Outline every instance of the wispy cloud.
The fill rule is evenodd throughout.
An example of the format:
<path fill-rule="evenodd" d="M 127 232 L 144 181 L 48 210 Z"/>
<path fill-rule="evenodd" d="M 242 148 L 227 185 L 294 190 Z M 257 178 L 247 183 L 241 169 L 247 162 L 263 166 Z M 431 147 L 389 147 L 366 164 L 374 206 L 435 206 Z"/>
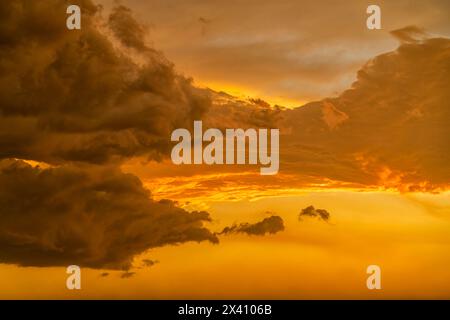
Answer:
<path fill-rule="evenodd" d="M 250 223 L 246 223 L 236 224 L 229 227 L 224 228 L 218 235 L 222 235 L 234 233 L 242 233 L 250 235 L 262 236 L 268 234 L 274 234 L 284 230 L 284 223 L 283 219 L 279 216 L 269 216 L 271 217 L 265 218 L 261 221 L 252 224 Z"/>

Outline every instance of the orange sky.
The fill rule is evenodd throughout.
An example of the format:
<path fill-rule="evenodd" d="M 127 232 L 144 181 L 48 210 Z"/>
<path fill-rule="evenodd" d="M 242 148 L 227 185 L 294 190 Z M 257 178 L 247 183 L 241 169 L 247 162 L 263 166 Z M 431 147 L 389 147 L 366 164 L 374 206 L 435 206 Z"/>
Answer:
<path fill-rule="evenodd" d="M 115 1 L 101 0 L 105 10 L 89 19 L 88 37 L 70 43 L 73 34 L 51 32 L 60 18 L 36 27 L 44 36 L 17 29 L 18 36 L 34 40 L 12 45 L 1 57 L 10 62 L 0 78 L 0 89 L 6 98 L 0 101 L 0 137 L 0 183 L 0 200 L 12 207 L 0 209 L 6 218 L 0 229 L 0 247 L 23 246 L 45 256 L 46 250 L 65 259 L 77 245 L 87 243 L 87 248 L 74 252 L 73 261 L 93 264 L 82 268 L 82 291 L 70 291 L 65 288 L 66 273 L 61 261 L 43 267 L 20 255 L 9 254 L 0 265 L 0 299 L 94 298 L 155 299 L 215 298 L 238 299 L 337 299 L 450 298 L 450 202 L 448 156 L 448 62 L 450 55 L 448 39 L 408 40 L 411 29 L 401 29 L 395 37 L 388 32 L 414 24 L 427 30 L 431 36 L 450 36 L 449 1 L 379 1 L 383 10 L 383 30 L 370 32 L 365 27 L 365 1 L 268 1 L 123 1 L 140 23 L 130 19 L 127 11 L 117 13 L 116 20 L 107 17 Z M 281 169 L 277 176 L 259 176 L 259 167 L 174 166 L 164 152 L 174 125 L 188 127 L 198 113 L 208 126 L 277 126 L 281 128 Z M 94 266 L 92 252 L 115 257 L 115 252 L 103 252 L 98 243 L 125 250 L 121 237 L 137 241 L 130 277 L 122 278 L 125 270 L 117 270 L 116 260 Z M 256 223 L 273 215 L 283 218 L 285 230 L 260 236 L 243 233 L 217 234 L 229 226 Z M 382 271 L 382 291 L 367 290 L 367 265 L 378 264 Z M 299 220 L 300 210 L 312 205 L 331 213 L 329 222 L 312 217 Z M 205 211 L 210 218 L 183 224 L 192 211 Z M 289 108 L 277 110 L 259 105 L 249 98 L 257 98 Z M 197 94 L 196 87 L 213 89 L 211 101 Z M 159 240 L 159 231 L 162 239 L 180 236 L 179 245 Z M 35 43 L 43 49 L 32 55 L 28 43 Z M 157 240 L 139 231 L 149 227 Z M 143 266 L 144 258 L 158 262 L 152 266 Z M 20 6 L 11 15 L 21 21 Z M 104 219 L 109 209 L 116 220 Z M 192 242 L 202 229 L 207 235 Z M 219 238 L 219 243 L 210 243 L 207 236 Z M 34 220 L 21 221 L 26 213 Z M 25 234 L 30 226 L 38 233 Z M 16 260 L 30 266 L 16 266 Z M 165 59 L 174 63 L 174 72 Z M 192 77 L 192 83 L 179 76 Z M 139 218 L 151 216 L 141 224 Z M 171 199 L 173 204 L 157 201 Z"/>
<path fill-rule="evenodd" d="M 197 84 L 238 96 L 262 98 L 271 103 L 292 107 L 300 106 L 307 102 L 336 95 L 350 86 L 356 78 L 356 73 L 363 64 L 375 55 L 395 49 L 398 43 L 389 35 L 389 31 L 412 25 L 418 25 L 437 35 L 450 35 L 450 27 L 448 23 L 448 0 L 416 1 L 402 0 L 390 1 L 382 0 L 376 2 L 382 9 L 382 30 L 369 31 L 365 26 L 368 2 L 363 0 L 352 0 L 345 3 L 331 0 L 313 1 L 264 1 L 252 0 L 243 2 L 238 0 L 220 1 L 172 0 L 168 1 L 152 0 L 128 0 L 123 3 L 135 10 L 136 16 L 149 28 L 148 40 L 172 61 L 180 72 L 192 77 Z M 107 10 L 114 4 L 114 0 L 100 0 Z"/>
<path fill-rule="evenodd" d="M 417 298 L 448 298 L 450 294 L 448 265 L 450 261 L 449 212 L 450 194 L 434 195 L 335 191 L 337 192 L 305 192 L 296 196 L 270 197 L 256 201 L 218 202 L 205 202 L 214 217 L 213 229 L 241 220 L 256 221 L 267 215 L 266 210 L 277 212 L 285 219 L 286 231 L 262 238 L 243 235 L 223 236 L 219 245 L 193 243 L 156 249 L 138 258 L 136 264 L 144 257 L 155 259 L 160 262 L 149 268 L 135 269 L 136 275 L 127 279 L 120 279 L 121 272 L 111 272 L 107 278 L 100 277 L 101 270 L 83 269 L 82 291 L 76 292 L 66 290 L 64 286 L 66 274 L 64 268 L 18 268 L 11 266 L 1 266 L 2 280 L 1 298 L 226 298 Z M 331 209 L 332 215 L 330 223 L 311 220 L 301 222 L 297 220 L 298 209 L 311 204 Z M 382 290 L 378 292 L 369 291 L 365 286 L 365 268 L 371 264 L 377 264 L 383 269 Z"/>

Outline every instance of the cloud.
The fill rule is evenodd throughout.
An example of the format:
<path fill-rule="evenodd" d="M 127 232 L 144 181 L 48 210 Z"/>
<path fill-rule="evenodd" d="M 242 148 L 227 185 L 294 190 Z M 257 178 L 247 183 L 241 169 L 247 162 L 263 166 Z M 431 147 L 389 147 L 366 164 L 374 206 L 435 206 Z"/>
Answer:
<path fill-rule="evenodd" d="M 192 126 L 193 120 L 201 117 L 211 107 L 210 92 L 195 88 L 189 79 L 177 73 L 173 65 L 161 53 L 147 45 L 145 28 L 134 19 L 131 10 L 118 5 L 105 21 L 101 16 L 101 9 L 89 0 L 75 1 L 82 9 L 82 30 L 68 31 L 65 26 L 67 1 L 61 0 L 37 1 L 13 0 L 0 3 L 0 142 L 0 262 L 25 266 L 65 266 L 71 264 L 94 268 L 129 270 L 134 257 L 150 248 L 190 241 L 203 241 L 218 242 L 218 238 L 203 226 L 210 218 L 207 212 L 187 212 L 168 200 L 154 201 L 137 177 L 122 173 L 119 168 L 122 161 L 137 155 L 158 160 L 167 155 L 171 145 L 169 137 L 173 129 Z M 47 163 L 48 168 L 34 168 L 24 162 L 10 159 L 24 159 Z"/>
<path fill-rule="evenodd" d="M 209 213 L 202 211 L 188 212 L 175 206 L 173 202 L 166 200 L 152 201 L 149 193 L 135 176 L 123 173 L 114 167 L 73 166 L 44 169 L 33 167 L 21 161 L 3 160 L 0 165 L 0 262 L 25 266 L 65 266 L 74 264 L 86 267 L 108 269 L 125 269 L 131 268 L 133 257 L 151 248 L 179 244 L 190 241 L 218 243 L 218 238 L 203 225 L 211 220 Z"/>
<path fill-rule="evenodd" d="M 145 43 L 146 29 L 135 20 L 130 9 L 122 5 L 113 8 L 113 10 L 109 17 L 108 22 L 109 27 L 117 38 L 119 40 L 126 46 L 139 50 L 143 50 L 148 49 Z"/>
<path fill-rule="evenodd" d="M 142 262 L 145 267 L 149 267 L 153 266 L 158 263 L 160 262 L 156 260 L 145 259 L 143 260 L 142 261 Z"/>
<path fill-rule="evenodd" d="M 448 80 L 450 76 L 450 38 L 429 38 L 418 41 L 401 43 L 396 50 L 375 57 L 362 66 L 352 87 L 337 96 L 310 103 L 296 109 L 272 108 L 262 101 L 255 100 L 245 101 L 223 93 L 212 93 L 214 104 L 204 116 L 204 120 L 207 125 L 220 128 L 263 127 L 280 129 L 280 173 L 273 177 L 260 177 L 251 166 L 238 167 L 204 166 L 184 168 L 160 163 L 148 168 L 136 167 L 148 184 L 157 188 L 165 180 L 165 185 L 159 188 L 166 196 L 181 199 L 206 196 L 224 199 L 232 197 L 243 198 L 264 195 L 266 191 L 276 195 L 279 189 L 284 193 L 306 188 L 316 188 L 390 189 L 405 192 L 438 192 L 450 189 L 450 154 L 448 146 L 450 110 L 448 102 L 450 98 Z"/>
<path fill-rule="evenodd" d="M 449 183 L 450 173 L 446 170 L 449 159 L 446 144 L 449 133 L 447 103 L 449 99 L 447 91 L 449 40 L 444 38 L 424 39 L 418 42 L 404 42 L 396 51 L 377 56 L 360 69 L 352 87 L 337 97 L 311 103 L 294 110 L 272 108 L 262 100 L 243 101 L 227 94 L 195 88 L 189 79 L 178 74 L 171 63 L 159 52 L 148 46 L 145 40 L 145 28 L 135 21 L 130 10 L 122 6 L 113 9 L 103 28 L 99 28 L 99 9 L 89 0 L 80 1 L 83 11 L 82 31 L 73 32 L 61 27 L 65 17 L 53 13 L 64 8 L 66 1 L 54 0 L 46 2 L 15 0 L 0 3 L 0 14 L 7 22 L 1 24 L 0 77 L 0 158 L 20 158 L 56 164 L 83 163 L 116 164 L 135 156 L 160 160 L 167 156 L 171 146 L 169 136 L 174 128 L 191 127 L 194 119 L 203 119 L 206 127 L 228 128 L 243 127 L 259 127 L 280 128 L 281 136 L 280 172 L 330 181 L 363 186 L 382 186 L 404 190 L 435 190 Z M 411 26 L 394 32 L 402 37 L 419 32 L 420 28 Z M 117 41 L 130 50 L 131 54 L 115 45 Z M 138 62 L 133 59 L 137 54 L 143 59 Z"/>
<path fill-rule="evenodd" d="M 450 180 L 448 142 L 450 127 L 448 123 L 450 40 L 442 38 L 411 40 L 417 30 L 413 28 L 393 33 L 404 42 L 396 51 L 377 56 L 360 69 L 355 84 L 339 96 L 308 104 L 294 110 L 270 107 L 261 100 L 244 101 L 228 95 L 194 87 L 191 80 L 179 74 L 163 54 L 147 45 L 145 28 L 135 21 L 130 10 L 121 6 L 114 9 L 106 22 L 100 18 L 99 8 L 88 0 L 78 1 L 83 11 L 82 30 L 70 31 L 65 28 L 65 0 L 36 1 L 13 0 L 0 2 L 0 153 L 0 206 L 0 262 L 29 266 L 59 266 L 73 264 L 92 268 L 129 269 L 135 256 L 151 248 L 190 241 L 218 242 L 218 238 L 203 225 L 211 220 L 207 212 L 187 212 L 169 201 L 154 201 L 136 176 L 122 173 L 118 166 L 134 156 L 161 161 L 171 148 L 170 134 L 174 128 L 191 128 L 194 119 L 205 119 L 205 126 L 221 128 L 250 127 L 279 127 L 281 131 L 281 182 L 257 176 L 248 179 L 252 189 L 266 190 L 265 181 L 280 188 L 292 187 L 293 181 L 301 180 L 301 187 L 312 181 L 321 187 L 321 180 L 366 187 L 381 186 L 407 191 L 432 190 L 447 185 Z M 269 82 L 279 65 L 270 62 L 282 53 L 281 44 L 292 45 L 289 35 L 284 38 L 272 33 L 249 44 L 239 44 L 239 37 L 217 41 L 227 46 L 219 51 L 225 60 L 246 48 L 263 59 L 233 60 L 233 65 L 250 67 L 251 76 Z M 318 46 L 311 46 L 304 61 L 292 69 L 316 80 L 330 81 L 329 72 L 341 68 L 348 70 L 348 65 L 323 57 L 330 66 L 322 69 L 323 61 L 315 62 Z M 279 232 L 285 228 L 281 217 L 273 216 L 255 224 L 245 223 L 226 228 L 220 234 L 236 232 L 257 235 Z M 42 161 L 52 165 L 45 169 L 39 169 L 9 158 Z M 209 193 L 217 180 L 204 182 Z M 268 50 L 260 50 L 267 44 L 267 40 L 276 41 Z M 262 72 L 257 66 L 268 66 Z M 225 63 L 220 68 L 229 69 Z"/>
<path fill-rule="evenodd" d="M 315 207 L 311 205 L 301 210 L 300 214 L 299 215 L 299 220 L 302 220 L 303 217 L 316 217 L 324 221 L 328 221 L 330 218 L 330 214 L 327 210 L 323 209 L 315 209 Z"/>
<path fill-rule="evenodd" d="M 322 106 L 323 121 L 327 124 L 330 129 L 334 129 L 340 125 L 348 119 L 348 117 L 344 112 L 337 110 L 333 104 L 327 101 L 325 101 Z"/>
<path fill-rule="evenodd" d="M 413 43 L 428 38 L 428 36 L 424 29 L 413 25 L 412 26 L 408 26 L 400 29 L 394 30 L 390 32 L 393 36 L 403 43 Z"/>
<path fill-rule="evenodd" d="M 253 224 L 247 223 L 242 223 L 238 225 L 232 225 L 234 226 L 224 228 L 222 232 L 219 233 L 219 235 L 225 234 L 236 233 L 244 233 L 249 235 L 253 235 L 262 236 L 266 234 L 274 234 L 284 230 L 284 224 L 283 219 L 279 216 L 271 216 L 266 218 L 259 222 Z"/>
<path fill-rule="evenodd" d="M 281 115 L 280 125 L 284 134 L 281 138 L 281 172 L 307 175 L 324 178 L 324 180 L 358 184 L 362 187 L 379 186 L 406 191 L 430 191 L 448 188 L 450 179 L 448 141 L 450 134 L 448 102 L 450 98 L 447 81 L 450 77 L 450 40 L 443 38 L 431 38 L 422 40 L 402 43 L 396 51 L 380 55 L 372 59 L 359 70 L 357 80 L 350 88 L 337 97 L 307 104 L 294 110 L 285 110 Z M 396 34 L 410 34 L 404 31 Z"/>
<path fill-rule="evenodd" d="M 133 277 L 136 273 L 134 272 L 127 272 L 129 271 L 122 273 L 120 277 L 123 279 L 125 279 Z"/>
<path fill-rule="evenodd" d="M 194 87 L 189 79 L 178 74 L 171 63 L 159 52 L 146 45 L 144 28 L 135 21 L 129 9 L 120 6 L 113 10 L 107 22 L 102 24 L 98 8 L 89 0 L 78 1 L 83 11 L 82 30 L 70 31 L 65 28 L 65 14 L 67 3 L 63 0 L 36 1 L 14 0 L 0 2 L 0 16 L 8 18 L 0 24 L 0 146 L 0 158 L 19 158 L 58 164 L 73 162 L 104 163 L 116 162 L 137 155 L 158 159 L 168 154 L 170 147 L 170 134 L 174 128 L 188 127 L 208 109 L 211 103 L 208 92 Z M 116 43 L 133 51 L 122 50 Z"/>
<path fill-rule="evenodd" d="M 402 42 L 396 50 L 379 55 L 371 59 L 358 71 L 356 80 L 350 88 L 337 96 L 310 103 L 292 110 L 279 107 L 272 107 L 259 99 L 243 100 L 224 93 L 210 92 L 214 104 L 203 116 L 205 126 L 220 128 L 280 128 L 280 173 L 270 178 L 249 174 L 253 170 L 250 166 L 236 167 L 226 167 L 203 166 L 184 168 L 171 166 L 164 163 L 156 164 L 150 169 L 139 168 L 142 178 L 147 180 L 149 185 L 157 187 L 162 180 L 167 182 L 160 190 L 174 190 L 165 195 L 186 199 L 187 196 L 200 197 L 206 194 L 214 197 L 230 195 L 244 197 L 278 188 L 284 191 L 306 188 L 324 188 L 391 189 L 403 192 L 438 192 L 449 189 L 450 178 L 448 145 L 450 110 L 447 106 L 450 99 L 447 80 L 450 76 L 450 38 L 425 38 L 419 41 Z M 187 177 L 183 186 L 183 178 L 174 179 L 174 175 Z M 404 33 L 408 30 L 421 30 L 417 27 L 408 27 Z M 164 174 L 173 178 L 164 180 Z M 159 177 L 160 181 L 149 181 Z"/>
<path fill-rule="evenodd" d="M 169 6 L 162 0 L 127 1 L 143 19 L 156 26 L 152 34 L 160 49 L 168 53 L 180 69 L 185 71 L 197 80 L 218 90 L 230 85 L 243 95 L 260 95 L 270 101 L 286 101 L 292 107 L 301 105 L 306 101 L 314 101 L 329 96 L 335 96 L 350 86 L 355 79 L 355 74 L 363 63 L 375 55 L 392 50 L 397 45 L 386 31 L 413 24 L 417 24 L 436 34 L 450 35 L 448 17 L 450 2 L 446 0 L 411 1 L 407 0 L 378 0 L 377 4 L 382 8 L 383 30 L 374 32 L 366 28 L 366 10 L 369 3 L 360 0 L 330 1 L 288 0 L 265 2 L 249 0 L 231 5 L 223 1 L 176 0 Z M 198 17 L 213 21 L 207 25 L 200 23 Z M 199 32 L 200 26 L 208 32 Z M 111 0 L 100 0 L 105 3 Z"/>
<path fill-rule="evenodd" d="M 278 128 L 278 124 L 283 108 L 276 106 L 271 106 L 263 100 L 259 99 L 242 100 L 234 97 L 223 92 L 215 92 L 210 89 L 210 95 L 213 101 L 212 105 L 202 117 L 204 122 L 205 127 L 220 128 L 218 129 L 224 130 L 228 128 Z"/>

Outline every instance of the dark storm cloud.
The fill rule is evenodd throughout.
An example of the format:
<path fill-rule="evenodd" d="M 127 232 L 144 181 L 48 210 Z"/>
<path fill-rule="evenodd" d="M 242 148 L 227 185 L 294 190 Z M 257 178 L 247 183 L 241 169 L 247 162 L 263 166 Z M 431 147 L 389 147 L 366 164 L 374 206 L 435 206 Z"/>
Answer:
<path fill-rule="evenodd" d="M 172 64 L 160 53 L 146 46 L 144 29 L 134 20 L 130 11 L 121 6 L 113 10 L 105 27 L 112 32 L 104 32 L 99 29 L 97 9 L 89 0 L 78 1 L 83 11 L 81 30 L 70 31 L 65 28 L 66 1 L 60 0 L 38 1 L 14 0 L 0 2 L 0 17 L 4 18 L 0 24 L 0 158 L 22 158 L 53 163 L 76 162 L 104 163 L 136 155 L 145 155 L 157 159 L 168 152 L 170 132 L 175 128 L 188 127 L 209 108 L 210 100 L 207 92 L 193 87 L 190 80 L 176 73 Z M 128 55 L 114 44 L 115 38 L 126 47 L 135 49 L 137 58 Z"/>
<path fill-rule="evenodd" d="M 219 233 L 219 235 L 225 234 L 236 233 L 244 233 L 249 235 L 253 235 L 262 236 L 266 234 L 274 234 L 284 230 L 284 223 L 282 218 L 278 216 L 271 216 L 266 218 L 259 222 L 253 224 L 247 223 L 242 223 L 238 225 L 232 225 L 234 226 L 224 228 L 222 232 Z"/>
<path fill-rule="evenodd" d="M 327 210 L 323 209 L 315 209 L 315 207 L 311 205 L 301 210 L 300 214 L 299 215 L 299 220 L 302 220 L 302 218 L 307 217 L 315 217 L 320 219 L 324 221 L 328 221 L 330 218 L 330 214 Z"/>
<path fill-rule="evenodd" d="M 391 34 L 396 38 L 403 43 L 409 43 L 416 42 L 427 37 L 425 30 L 416 26 L 408 26 L 403 28 L 391 31 Z"/>
<path fill-rule="evenodd" d="M 189 212 L 177 207 L 171 202 L 166 200 L 157 202 L 150 199 L 149 193 L 135 176 L 122 173 L 115 167 L 74 166 L 43 169 L 33 167 L 21 161 L 3 160 L 0 165 L 0 263 L 17 264 L 23 266 L 63 266 L 74 264 L 86 267 L 109 269 L 127 269 L 131 267 L 133 257 L 151 248 L 191 241 L 203 241 L 218 242 L 217 237 L 204 227 L 204 223 L 210 221 L 209 213 L 205 212 Z"/>
<path fill-rule="evenodd" d="M 198 197 L 223 191 L 223 186 L 227 184 L 229 191 L 234 186 L 247 192 L 242 194 L 246 196 L 257 190 L 316 188 L 392 189 L 402 192 L 440 192 L 449 189 L 450 175 L 450 152 L 448 140 L 450 133 L 450 82 L 450 38 L 423 38 L 423 33 L 410 32 L 421 28 L 408 28 L 395 31 L 404 37 L 408 35 L 410 41 L 403 41 L 396 50 L 377 56 L 370 60 L 358 70 L 357 79 L 350 88 L 336 97 L 310 103 L 295 109 L 273 108 L 263 101 L 257 99 L 245 101 L 222 92 L 211 92 L 214 103 L 203 119 L 207 125 L 217 128 L 261 127 L 280 128 L 280 174 L 269 178 L 257 175 L 219 176 L 203 179 L 195 184 L 185 178 L 184 188 L 180 188 L 180 181 L 175 181 L 172 196 L 180 198 Z M 195 174 L 233 172 L 250 168 L 236 167 L 230 169 L 219 166 L 208 166 L 192 168 L 174 167 L 163 164 L 149 170 L 143 169 L 138 170 L 146 179 L 159 178 L 176 174 L 180 176 L 191 176 Z M 166 194 L 171 194 L 169 183 Z"/>

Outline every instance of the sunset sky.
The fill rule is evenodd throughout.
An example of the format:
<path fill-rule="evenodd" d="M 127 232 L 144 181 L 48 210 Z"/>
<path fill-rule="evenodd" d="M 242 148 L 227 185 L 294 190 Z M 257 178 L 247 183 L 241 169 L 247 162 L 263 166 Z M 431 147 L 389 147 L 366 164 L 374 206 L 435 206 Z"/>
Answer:
<path fill-rule="evenodd" d="M 389 31 L 412 25 L 419 26 L 436 35 L 446 35 L 450 34 L 449 15 L 449 3 L 445 0 L 418 1 L 410 0 L 376 1 L 383 13 L 382 30 L 373 31 L 366 28 L 366 9 L 371 1 L 351 0 L 344 3 L 336 0 L 304 1 L 282 0 L 278 1 L 236 0 L 226 1 L 170 0 L 166 1 L 154 0 L 130 0 L 121 2 L 134 10 L 136 16 L 148 29 L 148 40 L 156 48 L 162 51 L 177 67 L 178 71 L 193 78 L 196 84 L 242 97 L 257 96 L 271 103 L 291 107 L 297 107 L 309 102 L 337 95 L 349 87 L 356 78 L 356 73 L 364 63 L 378 54 L 396 49 L 398 41 L 389 35 Z M 101 0 L 105 8 L 112 8 L 116 0 Z"/>
<path fill-rule="evenodd" d="M 70 31 L 65 27 L 67 0 L 14 0 L 0 3 L 0 299 L 90 299 L 94 298 L 149 299 L 223 298 L 230 299 L 337 299 L 450 298 L 450 82 L 450 2 L 445 0 L 417 1 L 407 0 L 377 1 L 382 10 L 382 30 L 366 29 L 368 1 L 310 1 L 86 0 L 72 1 L 82 8 L 82 29 Z M 276 128 L 280 130 L 280 171 L 275 176 L 260 175 L 259 165 L 173 165 L 170 156 L 172 131 L 178 128 L 192 129 L 194 120 L 202 120 L 206 128 Z M 82 269 L 82 290 L 66 289 L 66 266 L 79 265 Z M 382 290 L 368 290 L 366 267 L 372 264 L 382 267 Z"/>

